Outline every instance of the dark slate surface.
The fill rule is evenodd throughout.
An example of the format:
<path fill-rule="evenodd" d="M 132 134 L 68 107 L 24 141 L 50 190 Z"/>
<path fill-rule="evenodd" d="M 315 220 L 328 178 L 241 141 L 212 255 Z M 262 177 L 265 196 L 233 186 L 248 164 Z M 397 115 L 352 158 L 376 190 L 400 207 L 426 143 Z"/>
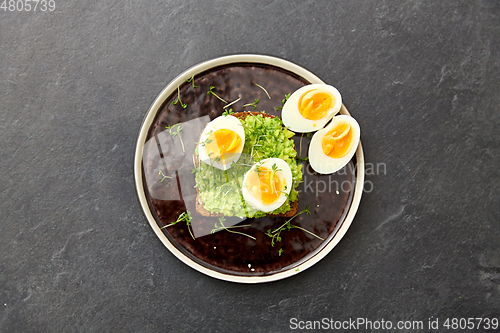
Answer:
<path fill-rule="evenodd" d="M 273 1 L 266 4 L 257 1 L 69 2 L 56 0 L 55 12 L 12 12 L 0 10 L 0 332 L 172 332 L 195 331 L 218 332 L 277 332 L 290 330 L 290 319 L 307 320 L 365 318 L 372 320 L 422 320 L 427 327 L 428 319 L 455 317 L 500 317 L 500 130 L 500 69 L 500 4 L 495 1 L 296 1 Z M 364 194 L 357 216 L 342 242 L 320 263 L 293 278 L 262 285 L 243 285 L 214 280 L 184 265 L 163 246 L 149 226 L 136 199 L 133 175 L 133 157 L 136 138 L 143 116 L 156 95 L 175 76 L 192 65 L 218 56 L 241 53 L 271 54 L 302 65 L 341 90 L 345 105 L 360 122 L 366 162 L 386 164 L 386 171 L 366 176 L 374 190 Z"/>

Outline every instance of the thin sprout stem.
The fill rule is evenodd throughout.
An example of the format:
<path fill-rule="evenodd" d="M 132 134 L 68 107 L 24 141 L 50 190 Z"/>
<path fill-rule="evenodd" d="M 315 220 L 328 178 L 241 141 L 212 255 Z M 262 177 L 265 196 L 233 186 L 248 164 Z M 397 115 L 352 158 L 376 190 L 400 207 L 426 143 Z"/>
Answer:
<path fill-rule="evenodd" d="M 232 102 L 228 104 L 223 107 L 224 109 L 239 101 L 240 99 L 241 101 L 241 97 L 239 97 L 239 98 Z"/>
<path fill-rule="evenodd" d="M 282 228 L 288 223 L 292 221 L 293 219 L 305 211 L 300 211 L 302 212 L 299 212 L 293 216 L 288 220 L 281 226 L 273 231 L 272 232 L 273 234 L 280 230 Z"/>
<path fill-rule="evenodd" d="M 275 184 L 275 180 L 274 182 L 276 175 L 276 173 L 273 169 L 272 172 L 272 176 L 273 188 L 274 193 L 277 192 Z"/>
<path fill-rule="evenodd" d="M 184 154 L 185 152 L 185 150 L 182 138 L 179 132 L 179 136 L 181 143 Z"/>
<path fill-rule="evenodd" d="M 302 140 L 304 133 L 302 133 L 299 146 L 299 157 L 301 157 L 302 142 Z"/>
<path fill-rule="evenodd" d="M 221 230 L 233 228 L 249 227 L 252 225 L 236 225 L 238 226 L 222 227 L 218 227 L 215 229 L 213 229 L 211 233 L 213 234 L 213 233 L 218 231 Z"/>
<path fill-rule="evenodd" d="M 273 234 L 274 234 L 280 230 L 281 230 L 281 228 L 285 227 L 287 223 L 288 223 L 292 220 L 291 219 L 287 221 L 282 225 L 278 228 L 271 232 Z M 297 214 L 293 216 L 292 219 L 298 215 L 299 214 Z"/>
<path fill-rule="evenodd" d="M 214 93 L 215 96 L 220 100 L 225 103 L 229 103 L 227 101 L 220 97 L 216 94 Z"/>
<path fill-rule="evenodd" d="M 228 102 L 222 98 L 220 97 L 211 90 L 209 92 L 223 102 L 227 104 Z"/>
<path fill-rule="evenodd" d="M 250 238 L 254 240 L 256 240 L 256 238 L 247 234 L 235 231 L 232 231 L 226 228 L 227 231 L 235 234 L 239 234 Z"/>
<path fill-rule="evenodd" d="M 259 103 L 259 99 L 254 99 L 256 100 L 252 103 L 248 103 L 243 105 L 243 107 L 252 106 L 254 107 L 254 110 L 257 106 L 258 101 Z"/>
<path fill-rule="evenodd" d="M 189 228 L 189 224 L 187 227 L 189 232 L 193 239 L 194 241 L 195 239 L 195 238 L 192 232 L 190 226 Z"/>
<path fill-rule="evenodd" d="M 260 85 L 255 83 L 255 85 L 262 89 L 263 91 L 264 89 L 264 91 L 270 100 L 271 98 L 269 94 L 265 88 Z"/>
<path fill-rule="evenodd" d="M 297 228 L 306 232 L 316 237 L 321 240 L 325 240 L 323 238 L 303 228 L 295 225 L 291 225 L 293 228 Z"/>
<path fill-rule="evenodd" d="M 254 240 L 256 240 L 256 238 L 247 234 L 235 231 L 230 230 L 225 226 L 224 225 L 222 221 L 220 221 L 222 227 L 227 231 L 231 233 L 238 234 L 251 238 Z"/>
<path fill-rule="evenodd" d="M 229 229 L 230 228 L 236 228 L 245 227 L 249 227 L 252 225 L 237 225 L 235 226 L 226 227 Z"/>

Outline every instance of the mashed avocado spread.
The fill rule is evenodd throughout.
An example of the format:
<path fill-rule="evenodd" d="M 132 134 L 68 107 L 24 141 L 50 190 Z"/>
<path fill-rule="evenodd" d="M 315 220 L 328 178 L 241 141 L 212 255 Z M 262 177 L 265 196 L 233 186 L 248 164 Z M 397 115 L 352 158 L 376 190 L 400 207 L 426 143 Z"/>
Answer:
<path fill-rule="evenodd" d="M 292 172 L 293 186 L 288 198 L 282 206 L 272 212 L 272 214 L 287 213 L 290 209 L 290 203 L 296 201 L 298 197 L 298 193 L 295 188 L 302 180 L 302 165 L 296 165 L 296 158 L 297 153 L 294 148 L 293 133 L 284 127 L 282 121 L 277 117 L 273 118 L 257 116 L 249 116 L 244 120 L 240 119 L 245 131 L 245 145 L 238 161 L 233 163 L 229 169 L 224 171 L 201 162 L 195 170 L 196 185 L 205 209 L 212 213 L 221 213 L 228 216 L 250 217 L 255 218 L 265 216 L 266 213 L 256 210 L 245 202 L 243 198 L 241 187 L 245 173 L 257 162 L 264 159 L 273 157 L 282 159 L 289 165 Z"/>

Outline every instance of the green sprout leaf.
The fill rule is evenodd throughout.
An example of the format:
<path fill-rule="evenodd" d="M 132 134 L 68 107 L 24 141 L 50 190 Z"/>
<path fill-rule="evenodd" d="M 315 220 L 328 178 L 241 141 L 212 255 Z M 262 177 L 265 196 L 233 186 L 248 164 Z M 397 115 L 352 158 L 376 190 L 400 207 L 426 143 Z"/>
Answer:
<path fill-rule="evenodd" d="M 243 107 L 252 106 L 253 106 L 253 109 L 256 109 L 257 108 L 257 104 L 259 101 L 259 100 L 257 97 L 253 103 L 244 104 Z"/>
<path fill-rule="evenodd" d="M 309 157 L 301 158 L 303 157 L 297 157 L 297 162 L 302 163 L 302 162 L 310 160 L 309 159 Z"/>
<path fill-rule="evenodd" d="M 162 182 L 166 179 L 171 179 L 173 178 L 165 175 L 164 175 L 162 170 L 159 170 L 159 175 L 163 177 L 159 182 Z"/>
<path fill-rule="evenodd" d="M 191 83 L 192 83 L 192 87 L 194 88 L 198 88 L 199 87 L 195 85 L 194 82 L 194 74 L 191 78 L 186 80 L 186 82 Z"/>
<path fill-rule="evenodd" d="M 186 226 L 188 227 L 188 230 L 194 241 L 195 238 L 191 230 L 191 224 L 192 216 L 190 212 L 188 211 L 181 213 L 178 217 L 176 221 L 162 227 L 161 229 L 167 228 L 171 226 L 175 225 L 180 222 L 186 222 Z"/>
<path fill-rule="evenodd" d="M 175 125 L 164 127 L 169 130 L 169 134 L 173 137 L 175 138 L 177 136 L 179 137 L 181 144 L 183 152 L 185 152 L 185 149 L 182 138 L 179 132 L 183 130 L 180 123 L 176 123 L 178 124 L 173 124 Z M 178 128 L 175 131 L 174 130 L 173 132 L 174 128 Z"/>
<path fill-rule="evenodd" d="M 283 225 L 276 229 L 272 231 L 269 229 L 265 234 L 271 238 L 271 244 L 273 248 L 276 242 L 281 242 L 281 232 L 286 230 L 290 230 L 294 228 L 299 229 L 312 235 L 317 238 L 321 240 L 325 240 L 324 239 L 317 235 L 301 227 L 294 225 L 293 226 L 290 222 L 296 217 L 304 213 L 311 215 L 310 208 L 308 204 L 305 209 L 298 213 L 284 223 Z"/>
<path fill-rule="evenodd" d="M 278 111 L 282 109 L 286 102 L 289 98 L 291 94 L 291 93 L 287 94 L 286 94 L 284 99 L 282 101 L 282 106 L 277 107 L 276 111 L 277 110 Z"/>
<path fill-rule="evenodd" d="M 207 95 L 213 95 L 217 98 L 223 102 L 227 104 L 228 102 L 222 98 L 220 97 L 212 91 L 216 88 L 214 86 L 210 86 L 209 88 L 209 92 L 208 90 Z"/>
<path fill-rule="evenodd" d="M 234 114 L 233 109 L 232 111 L 232 107 L 231 109 L 227 110 L 222 113 L 222 116 L 226 116 Z"/>

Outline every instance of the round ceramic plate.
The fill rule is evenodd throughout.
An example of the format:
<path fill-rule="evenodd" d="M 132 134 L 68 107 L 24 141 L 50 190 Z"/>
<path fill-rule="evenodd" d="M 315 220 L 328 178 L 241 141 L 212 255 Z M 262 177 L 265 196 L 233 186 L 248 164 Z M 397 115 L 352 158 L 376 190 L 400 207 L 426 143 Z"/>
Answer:
<path fill-rule="evenodd" d="M 134 168 L 136 188 L 141 206 L 154 232 L 166 247 L 181 261 L 200 272 L 218 279 L 243 283 L 258 283 L 279 280 L 299 273 L 312 266 L 328 254 L 344 236 L 352 222 L 357 211 L 363 190 L 364 178 L 364 161 L 361 141 L 352 160 L 342 169 L 331 175 L 321 175 L 314 172 L 305 159 L 311 137 L 305 134 L 297 134 L 293 137 L 303 173 L 303 181 L 298 187 L 298 211 L 302 212 L 307 209 L 310 214 L 303 213 L 293 217 L 266 217 L 226 223 L 226 228 L 221 228 L 218 217 L 206 216 L 196 210 L 197 195 L 194 171 L 196 165 L 194 159 L 196 144 L 203 129 L 207 123 L 230 109 L 235 112 L 246 111 L 264 112 L 275 117 L 281 117 L 281 107 L 286 95 L 307 84 L 324 82 L 315 75 L 300 66 L 279 58 L 259 55 L 232 55 L 207 61 L 190 68 L 171 81 L 156 98 L 147 113 L 140 130 L 135 153 Z M 276 230 L 288 221 L 295 227 L 281 230 L 279 238 L 269 237 L 269 230 Z M 339 113 L 350 115 L 343 104 Z M 191 218 L 190 222 L 182 218 L 189 211 Z M 337 87 L 341 93 L 343 87 Z"/>

